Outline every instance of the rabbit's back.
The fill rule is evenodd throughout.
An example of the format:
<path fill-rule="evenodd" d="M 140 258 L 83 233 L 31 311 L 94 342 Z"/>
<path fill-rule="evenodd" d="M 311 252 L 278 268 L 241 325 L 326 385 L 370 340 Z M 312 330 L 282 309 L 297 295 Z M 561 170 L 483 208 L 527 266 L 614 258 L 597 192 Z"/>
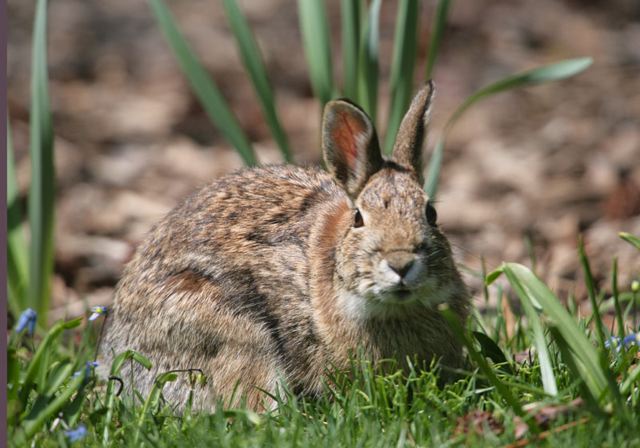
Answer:
<path fill-rule="evenodd" d="M 174 369 L 202 368 L 211 381 L 224 383 L 241 374 L 256 377 L 254 383 L 269 388 L 275 374 L 290 378 L 303 378 L 310 374 L 318 348 L 309 296 L 309 269 L 308 250 L 310 229 L 322 210 L 333 203 L 347 201 L 346 196 L 328 174 L 316 169 L 277 166 L 244 170 L 217 180 L 190 197 L 177 207 L 154 228 L 127 267 L 117 290 L 115 302 L 101 350 L 106 364 L 116 354 L 128 349 L 135 349 L 150 357 L 155 366 L 149 373 L 138 368 L 135 387 L 144 391 L 150 389 L 155 374 Z M 219 384 L 212 389 L 225 390 L 234 384 Z M 259 378 L 267 371 L 269 379 Z"/>

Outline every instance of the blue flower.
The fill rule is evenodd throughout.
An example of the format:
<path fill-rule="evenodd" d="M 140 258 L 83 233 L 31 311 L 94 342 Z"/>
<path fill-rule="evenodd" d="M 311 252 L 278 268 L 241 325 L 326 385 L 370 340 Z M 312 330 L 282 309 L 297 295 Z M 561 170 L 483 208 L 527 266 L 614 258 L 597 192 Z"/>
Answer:
<path fill-rule="evenodd" d="M 626 336 L 625 336 L 622 342 L 625 347 L 627 347 L 633 345 L 640 345 L 640 333 L 632 333 Z"/>
<path fill-rule="evenodd" d="M 82 439 L 87 436 L 87 431 L 86 426 L 81 424 L 77 428 L 64 431 L 64 433 L 70 442 L 74 442 L 78 441 Z"/>
<path fill-rule="evenodd" d="M 618 348 L 619 350 L 620 342 L 620 338 L 618 337 L 612 336 L 606 340 L 604 344 L 606 348 L 611 348 L 612 346 Z"/>
<path fill-rule="evenodd" d="M 107 310 L 107 306 L 95 306 L 91 308 L 92 313 L 88 319 L 89 321 L 93 321 L 97 319 L 100 316 L 106 314 Z"/>
<path fill-rule="evenodd" d="M 37 313 L 32 308 L 28 308 L 20 315 L 16 329 L 16 333 L 20 333 L 24 331 L 26 327 L 28 332 L 31 336 L 35 330 L 35 326 L 37 318 Z"/>
<path fill-rule="evenodd" d="M 85 367 L 84 372 L 85 378 L 88 378 L 91 374 L 91 370 L 97 367 L 98 367 L 99 363 L 95 361 L 87 361 Z M 74 372 L 73 377 L 76 377 L 82 374 L 82 369 L 78 371 Z"/>
<path fill-rule="evenodd" d="M 633 345 L 640 345 L 640 333 L 630 333 L 622 338 L 613 336 L 607 339 L 604 344 L 606 348 L 615 348 L 616 352 L 620 352 L 623 347 L 628 348 Z"/>

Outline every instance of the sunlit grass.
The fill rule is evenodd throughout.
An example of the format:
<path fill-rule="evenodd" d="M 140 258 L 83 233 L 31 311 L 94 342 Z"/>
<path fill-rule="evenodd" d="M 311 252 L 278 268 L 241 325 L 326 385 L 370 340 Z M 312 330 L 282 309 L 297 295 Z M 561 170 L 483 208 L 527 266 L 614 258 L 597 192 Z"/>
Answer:
<path fill-rule="evenodd" d="M 442 309 L 469 354 L 466 367 L 455 373 L 456 380 L 444 385 L 439 382 L 439 367 L 383 374 L 369 363 L 354 358 L 349 374 L 333 373 L 323 395 L 316 399 L 297 397 L 285 388 L 277 394 L 278 408 L 262 415 L 243 408 L 221 408 L 211 416 L 188 411 L 177 413 L 162 398 L 163 385 L 189 374 L 192 382 L 202 381 L 198 372 L 162 372 L 148 396 L 133 395 L 121 391 L 128 380 L 118 376 L 124 362 L 137 362 L 150 369 L 149 360 L 131 350 L 116 357 L 110 369 L 112 381 L 98 381 L 91 363 L 105 313 L 99 309 L 80 330 L 81 319 L 57 323 L 43 339 L 29 334 L 27 324 L 12 333 L 9 352 L 9 415 L 10 439 L 15 446 L 66 446 L 72 438 L 81 437 L 83 446 L 176 446 L 187 444 L 212 446 L 301 445 L 348 446 L 423 446 L 471 443 L 487 446 L 543 438 L 551 442 L 594 443 L 640 443 L 637 423 L 640 417 L 640 372 L 637 337 L 628 320 L 624 322 L 625 339 L 612 339 L 604 326 L 605 345 L 593 329 L 600 314 L 574 318 L 560 299 L 524 266 L 507 262 L 487 276 L 487 295 L 502 295 L 504 284 L 495 281 L 504 276 L 526 310 L 526 320 L 518 318 L 506 325 L 505 307 L 498 307 L 495 314 L 479 316 L 483 325 L 473 318 L 464 326 L 448 309 Z M 540 418 L 543 411 L 562 405 L 567 409 L 550 419 Z M 471 415 L 483 415 L 485 419 L 470 425 Z M 391 360 L 384 370 L 394 372 Z M 605 291 L 595 290 L 598 296 L 607 296 Z"/>

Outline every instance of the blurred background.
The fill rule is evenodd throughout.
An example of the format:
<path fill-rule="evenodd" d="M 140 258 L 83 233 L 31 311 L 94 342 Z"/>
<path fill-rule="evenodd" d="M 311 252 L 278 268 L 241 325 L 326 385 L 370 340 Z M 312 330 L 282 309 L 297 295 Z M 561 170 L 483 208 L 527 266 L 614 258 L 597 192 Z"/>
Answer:
<path fill-rule="evenodd" d="M 458 261 L 468 268 L 467 278 L 478 298 L 482 257 L 489 271 L 504 260 L 535 264 L 537 273 L 559 293 L 585 297 L 576 249 L 578 236 L 583 233 L 597 281 L 608 283 L 612 257 L 619 257 L 620 283 L 626 287 L 640 272 L 637 251 L 617 237 L 620 230 L 640 235 L 640 3 L 636 0 L 481 0 L 453 2 L 434 75 L 438 90 L 428 152 L 453 110 L 473 91 L 509 74 L 567 58 L 590 56 L 595 62 L 586 72 L 568 80 L 504 93 L 479 104 L 460 120 L 448 138 L 437 205 L 440 223 L 452 241 Z M 191 91 L 144 1 L 57 0 L 50 2 L 48 52 L 57 177 L 54 280 L 51 319 L 83 313 L 85 306 L 108 305 L 123 267 L 150 227 L 190 192 L 213 179 L 242 166 L 241 159 L 211 123 Z M 312 95 L 299 31 L 296 2 L 292 0 L 240 1 L 260 45 L 276 96 L 278 110 L 298 164 L 314 164 L 319 162 L 320 104 Z M 282 161 L 240 59 L 219 0 L 182 0 L 168 2 L 180 27 L 222 91 L 251 140 L 262 164 Z M 35 2 L 9 0 L 9 108 L 21 198 L 25 198 L 29 186 L 28 133 L 31 38 Z M 379 133 L 384 134 L 388 96 L 388 85 L 397 3 L 384 1 L 380 18 L 381 106 L 378 119 Z M 422 80 L 436 1 L 422 1 L 419 25 L 419 54 L 415 80 Z M 334 75 L 340 79 L 340 2 L 330 0 L 327 5 L 333 40 Z"/>

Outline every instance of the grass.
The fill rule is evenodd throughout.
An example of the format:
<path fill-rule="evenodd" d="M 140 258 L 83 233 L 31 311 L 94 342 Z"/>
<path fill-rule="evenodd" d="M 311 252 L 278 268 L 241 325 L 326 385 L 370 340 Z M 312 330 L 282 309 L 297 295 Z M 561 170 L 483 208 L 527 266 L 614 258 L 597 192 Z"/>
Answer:
<path fill-rule="evenodd" d="M 640 357 L 637 344 L 617 342 L 605 325 L 601 325 L 605 345 L 593 327 L 601 324 L 601 313 L 610 298 L 597 304 L 598 311 L 577 320 L 562 303 L 526 266 L 507 262 L 486 276 L 488 296 L 502 296 L 506 283 L 495 281 L 502 275 L 525 308 L 527 319 L 519 318 L 506 326 L 508 307 L 498 307 L 494 313 L 486 311 L 463 327 L 447 309 L 442 309 L 467 349 L 467 367 L 457 372 L 457 380 L 445 385 L 439 384 L 437 364 L 430 369 L 382 374 L 368 363 L 354 358 L 351 375 L 334 372 L 320 399 L 302 399 L 283 389 L 278 397 L 277 409 L 260 415 L 244 408 L 221 408 L 211 416 L 185 410 L 176 414 L 162 398 L 162 386 L 180 375 L 192 375 L 192 381 L 202 380 L 197 372 L 167 372 L 158 376 L 155 388 L 145 397 L 117 393 L 127 379 L 117 377 L 124 362 L 138 362 L 149 368 L 151 363 L 135 351 L 124 352 L 111 366 L 112 381 L 97 380 L 92 365 L 85 364 L 93 360 L 105 313 L 96 314 L 97 320 L 78 319 L 56 323 L 44 337 L 30 335 L 27 328 L 11 334 L 9 353 L 9 439 L 13 446 L 70 446 L 75 430 L 82 434 L 80 446 L 232 446 L 446 446 L 464 443 L 480 446 L 510 445 L 544 438 L 550 445 L 570 443 L 580 446 L 640 446 Z M 639 300 L 637 286 L 630 285 L 619 293 Z M 542 415 L 562 406 L 569 408 L 548 419 Z M 595 297 L 606 298 L 608 293 L 593 286 Z M 623 334 L 632 331 L 628 317 L 624 322 Z M 588 263 L 588 258 L 580 246 L 579 257 Z M 593 283 L 587 270 L 586 285 Z"/>
<path fill-rule="evenodd" d="M 527 267 L 507 262 L 486 276 L 485 298 L 493 296 L 500 305 L 493 314 L 476 312 L 465 328 L 443 309 L 467 350 L 469 363 L 456 381 L 443 386 L 438 384 L 438 369 L 381 375 L 369 364 L 354 359 L 352 376 L 336 374 L 322 398 L 307 401 L 283 390 L 277 410 L 259 415 L 244 409 L 221 409 L 213 415 L 173 412 L 162 399 L 162 386 L 180 375 L 192 375 L 195 382 L 202 379 L 194 372 L 166 372 L 157 378 L 156 386 L 147 397 L 119 394 L 124 379 L 117 377 L 123 362 L 137 362 L 149 368 L 149 361 L 139 354 L 125 351 L 110 367 L 112 379 L 106 383 L 95 378 L 93 360 L 104 317 L 57 322 L 47 330 L 47 315 L 53 255 L 54 194 L 53 131 L 49 107 L 46 54 L 47 0 L 37 0 L 34 28 L 30 151 L 33 177 L 28 199 L 28 215 L 22 213 L 14 175 L 11 142 L 8 138 L 9 306 L 16 327 L 11 331 L 7 356 L 9 441 L 14 446 L 209 446 L 315 445 L 330 446 L 447 446 L 461 443 L 492 446 L 544 439 L 550 444 L 613 446 L 640 446 L 640 369 L 637 344 L 624 345 L 623 338 L 632 330 L 629 316 L 639 300 L 640 284 L 618 285 L 617 264 L 613 262 L 611 291 L 595 283 L 582 244 L 578 254 L 586 276 L 586 288 L 594 312 L 577 320 L 571 298 L 558 298 Z M 379 108 L 378 29 L 380 1 L 342 0 L 341 23 L 344 61 L 342 86 L 334 78 L 327 16 L 322 2 L 299 0 L 299 17 L 311 84 L 320 105 L 337 96 L 346 96 L 361 104 L 375 118 Z M 149 0 L 151 9 L 182 70 L 213 124 L 238 152 L 248 166 L 258 164 L 252 145 L 213 79 L 190 48 L 163 0 Z M 384 147 L 388 151 L 415 84 L 418 1 L 401 0 L 398 7 L 390 85 L 392 94 Z M 250 26 L 235 0 L 227 0 L 223 3 L 242 58 L 275 141 L 287 162 L 293 158 L 278 116 L 275 97 Z M 592 61 L 583 58 L 555 63 L 496 81 L 467 98 L 453 114 L 433 152 L 424 189 L 435 197 L 446 137 L 459 117 L 479 100 L 508 89 L 567 78 L 584 70 Z M 445 33 L 449 1 L 441 0 L 434 16 L 424 81 L 434 76 L 439 44 Z M 514 318 L 504 291 L 513 291 L 527 318 Z M 602 314 L 613 312 L 618 325 L 615 333 L 602 324 Z M 545 422 L 542 412 L 569 405 L 569 410 Z M 640 249 L 640 239 L 624 232 L 620 237 Z M 22 223 L 29 223 L 30 240 L 24 239 Z M 465 429 L 464 421 L 478 423 Z M 38 313 L 23 313 L 29 306 Z M 515 362 L 525 354 L 526 362 Z"/>

